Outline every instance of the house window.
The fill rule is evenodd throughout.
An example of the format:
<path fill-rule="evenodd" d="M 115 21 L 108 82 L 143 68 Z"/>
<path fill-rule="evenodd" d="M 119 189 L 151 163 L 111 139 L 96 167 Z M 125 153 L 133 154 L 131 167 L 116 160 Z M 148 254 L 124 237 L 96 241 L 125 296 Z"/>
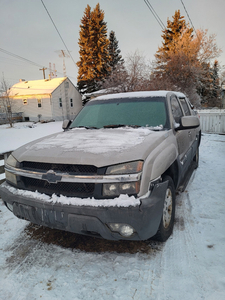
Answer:
<path fill-rule="evenodd" d="M 38 108 L 41 108 L 42 107 L 42 103 L 41 99 L 37 99 Z"/>
<path fill-rule="evenodd" d="M 59 106 L 61 109 L 62 105 L 62 98 L 59 98 Z"/>
<path fill-rule="evenodd" d="M 73 99 L 70 99 L 70 106 L 73 107 Z"/>
<path fill-rule="evenodd" d="M 65 82 L 65 88 L 69 88 L 69 82 Z"/>
<path fill-rule="evenodd" d="M 23 99 L 23 105 L 27 105 L 28 103 L 27 99 Z"/>

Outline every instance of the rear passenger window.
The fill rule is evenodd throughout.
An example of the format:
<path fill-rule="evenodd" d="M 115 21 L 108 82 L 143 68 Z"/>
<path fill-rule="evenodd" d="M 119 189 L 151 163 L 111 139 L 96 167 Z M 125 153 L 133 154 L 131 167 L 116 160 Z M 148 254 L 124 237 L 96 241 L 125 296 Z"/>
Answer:
<path fill-rule="evenodd" d="M 173 116 L 176 123 L 180 123 L 180 120 L 183 115 L 180 104 L 179 103 L 176 97 L 171 97 L 171 107 Z"/>
<path fill-rule="evenodd" d="M 186 101 L 186 99 L 182 98 L 180 98 L 180 101 L 183 109 L 186 116 L 191 115 L 190 110 Z"/>

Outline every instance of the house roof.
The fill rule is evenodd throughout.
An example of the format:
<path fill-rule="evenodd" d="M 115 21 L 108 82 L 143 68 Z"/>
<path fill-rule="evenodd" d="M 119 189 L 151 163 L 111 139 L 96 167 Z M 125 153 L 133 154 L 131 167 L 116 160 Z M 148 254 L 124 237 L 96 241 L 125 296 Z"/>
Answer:
<path fill-rule="evenodd" d="M 64 77 L 60 78 L 46 79 L 41 80 L 25 81 L 21 81 L 10 88 L 10 92 L 9 95 L 10 97 L 21 96 L 35 95 L 52 94 L 52 92 L 68 77 Z"/>

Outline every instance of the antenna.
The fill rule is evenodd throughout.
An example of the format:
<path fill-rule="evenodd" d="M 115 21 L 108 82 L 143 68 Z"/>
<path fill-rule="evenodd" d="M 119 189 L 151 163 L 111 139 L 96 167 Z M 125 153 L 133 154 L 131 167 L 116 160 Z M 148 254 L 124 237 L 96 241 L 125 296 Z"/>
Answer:
<path fill-rule="evenodd" d="M 54 64 L 53 62 L 53 68 L 52 70 L 52 65 L 50 61 L 49 63 L 49 79 L 56 78 L 57 77 L 56 72 L 55 62 Z"/>
<path fill-rule="evenodd" d="M 51 62 L 49 62 L 49 79 L 52 79 L 52 71 Z"/>
<path fill-rule="evenodd" d="M 56 72 L 57 72 L 55 65 L 55 63 L 53 63 L 53 77 L 56 78 L 57 76 Z"/>
<path fill-rule="evenodd" d="M 58 53 L 59 57 L 62 57 L 63 59 L 63 69 L 64 77 L 66 77 L 66 71 L 65 58 L 69 58 L 71 56 L 65 51 L 67 50 L 57 50 L 56 53 Z"/>

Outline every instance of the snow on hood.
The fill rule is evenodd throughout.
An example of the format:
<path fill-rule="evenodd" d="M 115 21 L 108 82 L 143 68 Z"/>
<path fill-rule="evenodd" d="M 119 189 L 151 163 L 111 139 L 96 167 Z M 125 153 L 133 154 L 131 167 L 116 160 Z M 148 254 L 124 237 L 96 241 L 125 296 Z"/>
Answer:
<path fill-rule="evenodd" d="M 45 138 L 38 142 L 32 145 L 27 145 L 26 148 L 28 150 L 37 150 L 50 149 L 48 150 L 59 148 L 72 151 L 76 150 L 86 152 L 97 154 L 101 154 L 110 151 L 120 152 L 121 150 L 124 151 L 128 150 L 130 148 L 142 143 L 147 135 L 149 135 L 153 132 L 148 129 L 144 128 L 133 129 L 131 128 L 109 129 L 100 129 L 96 130 L 79 128 L 76 128 L 66 132 L 57 134 L 53 136 Z"/>
<path fill-rule="evenodd" d="M 158 139 L 162 140 L 166 138 L 165 131 L 159 131 L 155 132 L 147 128 L 127 128 L 107 129 L 95 129 L 75 128 L 69 131 L 55 134 L 32 142 L 23 146 L 12 153 L 18 161 L 33 161 L 51 163 L 95 165 L 97 167 L 103 167 L 109 165 L 116 164 L 139 159 L 145 159 L 152 149 L 154 149 L 159 143 Z"/>

